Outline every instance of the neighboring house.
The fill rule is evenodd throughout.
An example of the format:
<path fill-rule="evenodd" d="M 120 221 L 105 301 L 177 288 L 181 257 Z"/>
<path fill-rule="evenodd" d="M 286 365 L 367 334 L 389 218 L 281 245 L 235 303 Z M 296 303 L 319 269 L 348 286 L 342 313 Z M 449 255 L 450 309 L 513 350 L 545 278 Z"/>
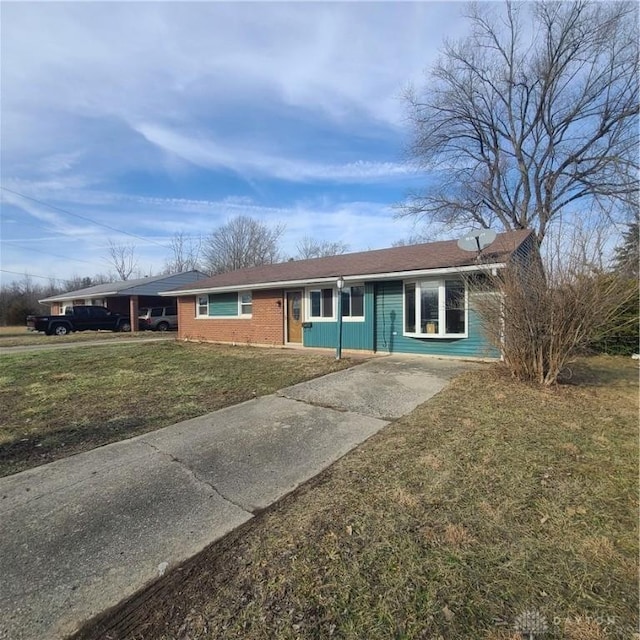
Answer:
<path fill-rule="evenodd" d="M 426 354 L 441 356 L 492 358 L 500 356 L 484 337 L 479 321 L 470 304 L 469 295 L 463 276 L 486 269 L 501 269 L 516 255 L 526 256 L 535 250 L 536 242 L 530 230 L 499 233 L 496 240 L 479 255 L 460 250 L 455 241 L 437 242 L 261 266 L 220 274 L 170 293 L 178 298 L 179 338 L 226 343 L 336 348 L 340 335 L 342 349 L 372 352 Z M 342 321 L 338 321 L 338 289 L 341 288 Z"/>
<path fill-rule="evenodd" d="M 186 285 L 193 285 L 197 281 L 209 278 L 205 273 L 193 270 L 177 274 L 147 277 L 139 279 L 129 280 L 97 285 L 82 289 L 68 292 L 39 300 L 40 304 L 51 304 L 51 314 L 64 314 L 67 307 L 82 305 L 97 305 L 104 306 L 115 312 L 130 315 L 132 322 L 132 331 L 137 330 L 138 310 L 143 307 L 158 306 L 175 306 L 175 298 L 160 297 L 161 293 Z"/>

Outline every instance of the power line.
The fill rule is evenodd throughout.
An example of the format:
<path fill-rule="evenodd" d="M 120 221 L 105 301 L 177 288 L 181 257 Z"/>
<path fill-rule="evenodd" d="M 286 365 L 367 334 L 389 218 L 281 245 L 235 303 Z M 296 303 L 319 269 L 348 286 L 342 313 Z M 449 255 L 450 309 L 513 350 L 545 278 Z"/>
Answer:
<path fill-rule="evenodd" d="M 48 255 L 66 260 L 76 261 L 81 263 L 93 265 L 94 263 L 84 260 L 41 250 L 30 247 L 26 247 L 22 245 L 16 243 L 12 241 L 5 241 L 5 245 L 10 246 L 17 247 L 23 250 L 31 251 L 36 253 Z M 10 245 L 7 243 L 11 243 Z"/>
<path fill-rule="evenodd" d="M 25 272 L 17 272 L 9 270 L 4 269 L 0 269 L 0 272 L 5 273 L 22 276 L 22 277 L 26 277 L 44 279 L 50 281 L 65 282 L 68 280 L 49 276 L 43 276 L 34 274 L 30 274 Z"/>
<path fill-rule="evenodd" d="M 143 241 L 152 243 L 165 248 L 167 247 L 160 242 L 131 233 L 94 220 L 90 218 L 74 213 L 62 208 L 52 205 L 40 200 L 10 189 L 4 187 L 0 187 L 3 190 L 18 196 L 67 215 L 75 217 L 99 226 Z"/>

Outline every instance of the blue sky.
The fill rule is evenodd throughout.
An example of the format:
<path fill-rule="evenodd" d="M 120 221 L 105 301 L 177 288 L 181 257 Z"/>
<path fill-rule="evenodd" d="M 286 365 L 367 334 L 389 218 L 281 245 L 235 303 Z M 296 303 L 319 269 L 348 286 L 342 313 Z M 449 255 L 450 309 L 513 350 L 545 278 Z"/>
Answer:
<path fill-rule="evenodd" d="M 1 201 L 1 282 L 21 278 L 7 271 L 59 278 L 108 272 L 107 249 L 109 241 L 135 244 L 141 275 L 160 270 L 168 254 L 168 242 L 176 232 L 204 236 L 237 214 L 250 215 L 266 223 L 286 225 L 282 247 L 291 256 L 304 235 L 345 242 L 353 251 L 384 247 L 412 233 L 412 221 L 394 219 L 393 205 L 424 180 L 405 162 L 404 149 L 410 137 L 402 93 L 409 83 L 422 81 L 424 71 L 435 61 L 444 38 L 462 37 L 466 26 L 459 16 L 465 6 L 456 2 L 388 3 L 156 2 L 120 3 L 2 2 Z"/>

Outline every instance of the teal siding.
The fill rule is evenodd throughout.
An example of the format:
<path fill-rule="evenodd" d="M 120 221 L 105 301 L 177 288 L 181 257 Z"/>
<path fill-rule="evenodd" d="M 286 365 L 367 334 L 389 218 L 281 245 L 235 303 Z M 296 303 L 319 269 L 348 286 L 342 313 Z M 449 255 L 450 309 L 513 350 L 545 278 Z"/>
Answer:
<path fill-rule="evenodd" d="M 374 348 L 374 286 L 368 283 L 365 287 L 365 316 L 364 321 L 342 321 L 342 349 L 367 350 L 371 352 Z M 333 348 L 337 347 L 338 329 L 337 321 L 324 322 L 310 321 L 311 326 L 303 329 L 303 344 L 307 347 L 318 347 Z"/>
<path fill-rule="evenodd" d="M 449 339 L 437 338 L 416 338 L 403 336 L 403 285 L 401 281 L 377 283 L 375 294 L 375 350 L 380 352 L 397 353 L 422 354 L 441 356 L 449 356 L 495 358 L 500 356 L 498 351 L 489 344 L 484 336 L 478 318 L 473 310 L 469 309 L 469 337 Z"/>
<path fill-rule="evenodd" d="M 209 294 L 209 311 L 208 315 L 213 317 L 220 316 L 238 316 L 238 294 L 234 292 L 235 293 L 213 294 Z"/>

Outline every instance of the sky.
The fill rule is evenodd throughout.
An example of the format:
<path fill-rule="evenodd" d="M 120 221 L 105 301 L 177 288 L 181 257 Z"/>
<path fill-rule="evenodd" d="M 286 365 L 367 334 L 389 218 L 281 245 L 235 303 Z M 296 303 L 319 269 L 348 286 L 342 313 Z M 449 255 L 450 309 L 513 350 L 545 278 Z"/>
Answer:
<path fill-rule="evenodd" d="M 395 205 L 427 179 L 406 161 L 410 129 L 402 93 L 412 83 L 422 84 L 425 71 L 434 63 L 445 38 L 460 38 L 467 28 L 460 16 L 465 5 L 455 2 L 8 2 L 0 2 L 1 33 L 0 282 L 7 283 L 24 277 L 64 279 L 113 271 L 107 260 L 109 242 L 134 245 L 140 276 L 159 272 L 170 255 L 168 244 L 176 232 L 195 237 L 208 234 L 237 215 L 249 215 L 269 225 L 285 224 L 281 247 L 285 256 L 295 256 L 297 244 L 306 236 L 345 243 L 353 251 L 387 247 L 414 232 L 412 220 L 397 219 Z"/>

